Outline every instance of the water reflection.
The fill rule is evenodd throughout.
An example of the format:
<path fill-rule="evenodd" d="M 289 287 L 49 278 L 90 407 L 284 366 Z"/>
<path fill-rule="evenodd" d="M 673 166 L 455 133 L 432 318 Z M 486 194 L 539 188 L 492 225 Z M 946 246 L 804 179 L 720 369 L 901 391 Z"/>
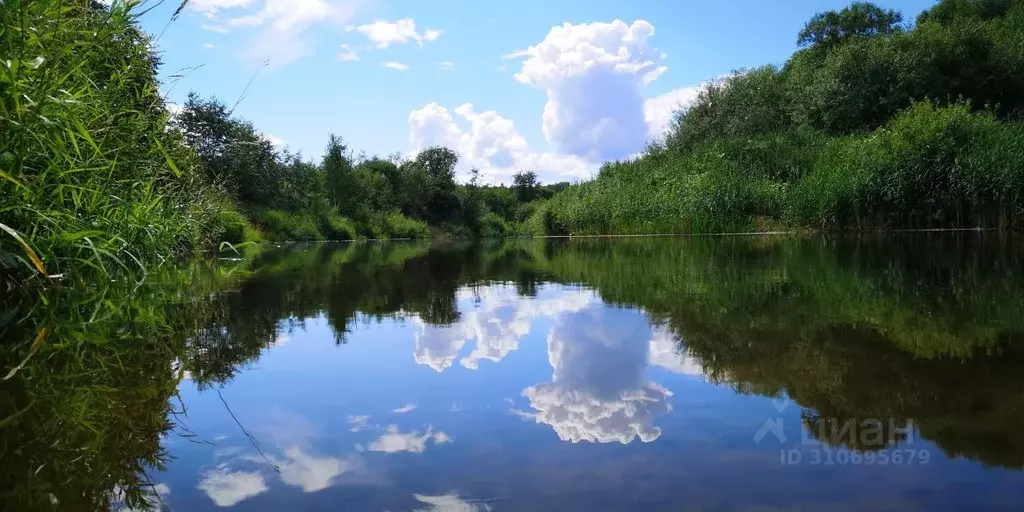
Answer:
<path fill-rule="evenodd" d="M 233 471 L 225 464 L 204 474 L 199 482 L 198 486 L 213 502 L 217 507 L 230 507 L 246 499 L 265 492 L 269 489 L 262 475 L 257 472 Z"/>
<path fill-rule="evenodd" d="M 650 350 L 651 330 L 644 315 L 634 311 L 610 308 L 600 305 L 591 305 L 579 311 L 560 315 L 548 336 L 548 359 L 553 369 L 552 382 L 529 387 L 523 391 L 535 413 L 519 413 L 540 423 L 550 425 L 562 440 L 576 443 L 582 441 L 605 443 L 617 441 L 625 445 L 637 438 L 644 442 L 655 441 L 661 434 L 661 429 L 653 425 L 655 417 L 671 410 L 668 399 L 673 393 L 645 376 Z"/>
<path fill-rule="evenodd" d="M 1014 238 L 964 233 L 889 237 L 787 238 L 783 237 L 543 241 L 472 245 L 384 244 L 314 245 L 266 252 L 250 260 L 165 268 L 144 284 L 91 282 L 28 297 L 0 297 L 1 374 L 0 389 L 0 495 L 12 510 L 209 509 L 349 506 L 361 510 L 469 510 L 699 507 L 886 508 L 854 501 L 865 486 L 907 508 L 927 502 L 929 509 L 999 509 L 1024 498 L 1024 448 L 1019 433 L 1024 421 L 1024 252 Z M 790 445 L 806 437 L 837 450 L 872 453 L 913 445 L 934 455 L 925 467 L 779 467 L 778 446 L 751 441 L 766 418 L 785 420 Z M 880 424 L 879 436 L 850 436 L 847 425 Z M 730 497 L 714 490 L 741 482 L 750 492 Z M 775 409 L 773 397 L 787 397 L 788 409 Z M 935 501 L 919 496 L 924 481 Z"/>
<path fill-rule="evenodd" d="M 455 359 L 469 340 L 475 340 L 474 350 L 459 361 L 462 367 L 474 370 L 479 368 L 480 361 L 487 360 L 496 363 L 518 348 L 520 339 L 529 333 L 532 323 L 541 316 L 554 317 L 580 309 L 599 300 L 593 293 L 584 291 L 564 293 L 553 298 L 541 299 L 525 299 L 519 295 L 516 286 L 489 286 L 466 291 L 462 299 L 471 299 L 474 303 L 472 311 L 462 316 L 459 321 L 445 325 L 431 325 L 418 318 L 414 320 L 417 326 L 415 361 L 441 372 L 451 367 Z M 534 285 L 533 292 L 535 297 L 537 289 Z"/>

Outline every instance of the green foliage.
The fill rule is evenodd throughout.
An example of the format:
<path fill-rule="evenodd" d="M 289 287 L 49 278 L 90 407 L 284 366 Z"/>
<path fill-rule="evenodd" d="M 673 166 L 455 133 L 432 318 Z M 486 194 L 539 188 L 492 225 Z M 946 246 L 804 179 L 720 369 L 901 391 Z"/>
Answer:
<path fill-rule="evenodd" d="M 187 145 L 195 151 L 200 160 L 209 180 L 223 187 L 234 197 L 243 203 L 283 207 L 281 193 L 286 187 L 285 174 L 271 141 L 256 130 L 250 122 L 230 118 L 231 113 L 225 105 L 215 98 L 203 99 L 191 92 L 181 111 L 173 120 L 173 124 L 184 136 Z"/>
<path fill-rule="evenodd" d="M 929 99 L 947 104 L 965 99 L 978 109 L 989 105 L 1005 116 L 1024 108 L 1024 77 L 1019 73 L 1024 67 L 1024 55 L 1002 43 L 984 26 L 976 25 L 945 27 L 935 24 L 925 24 L 913 31 L 882 38 L 859 40 L 836 49 L 822 58 L 811 53 L 800 54 L 791 61 L 787 70 L 794 91 L 793 118 L 802 123 L 836 134 L 876 128 L 916 101 Z"/>
<path fill-rule="evenodd" d="M 834 47 L 853 38 L 891 34 L 900 30 L 900 24 L 902 20 L 902 14 L 893 10 L 885 10 L 871 3 L 865 2 L 855 2 L 849 6 L 839 11 L 830 11 L 815 15 L 805 26 L 798 35 L 798 45 L 803 46 L 818 45 L 826 47 Z"/>
<path fill-rule="evenodd" d="M 29 261 L 37 254 L 49 275 L 88 269 L 101 272 L 132 267 L 210 244 L 208 226 L 216 222 L 215 196 L 209 192 L 176 134 L 166 131 L 167 115 L 154 78 L 159 60 L 151 51 L 147 36 L 134 25 L 132 7 L 121 2 L 108 10 L 92 8 L 83 2 L 27 1 L 0 3 L 0 152 L 0 223 L 19 236 L 0 235 L 0 273 L 18 278 L 38 272 Z"/>
<path fill-rule="evenodd" d="M 844 227 L 940 227 L 1008 224 L 1017 227 L 1021 221 L 1019 205 L 1024 168 L 1018 165 L 1024 155 L 1024 139 L 1021 126 L 1001 124 L 989 113 L 973 113 L 963 104 L 938 109 L 930 103 L 919 103 L 870 137 L 850 137 L 835 141 L 818 162 L 813 173 L 795 186 L 791 196 L 791 216 L 795 222 L 825 228 Z"/>
<path fill-rule="evenodd" d="M 1014 0 L 944 0 L 923 15 L 914 30 L 903 30 L 900 15 L 863 2 L 815 16 L 800 35 L 801 49 L 780 69 L 768 65 L 707 84 L 690 108 L 677 112 L 668 134 L 634 161 L 607 163 L 595 180 L 574 186 L 555 196 L 542 211 L 530 209 L 529 232 L 587 234 L 726 231 L 777 228 L 783 224 L 828 229 L 939 227 L 996 227 L 1017 229 L 1020 225 L 1022 120 L 1024 109 L 1024 3 Z"/>
<path fill-rule="evenodd" d="M 771 65 L 737 73 L 726 79 L 716 81 L 704 87 L 691 107 L 677 114 L 666 140 L 666 145 L 674 150 L 685 151 L 692 149 L 698 145 L 718 138 L 758 134 L 782 131 L 791 125 L 788 104 L 788 98 L 782 74 Z"/>
<path fill-rule="evenodd" d="M 930 22 L 946 25 L 968 21 L 985 21 L 1004 16 L 1015 3 L 1020 4 L 1015 0 L 940 0 L 936 5 L 926 10 L 919 15 L 917 21 L 918 25 Z"/>
<path fill-rule="evenodd" d="M 279 210 L 266 209 L 260 212 L 257 216 L 260 223 L 264 228 L 269 238 L 284 241 L 301 241 L 324 240 L 325 236 L 321 230 L 321 220 L 311 213 L 296 213 Z"/>
<path fill-rule="evenodd" d="M 431 238 L 431 232 L 426 223 L 407 217 L 396 211 L 372 213 L 366 221 L 366 227 L 363 231 L 371 238 L 378 239 L 410 239 Z"/>
<path fill-rule="evenodd" d="M 527 203 L 537 199 L 538 193 L 539 181 L 535 172 L 530 171 L 528 172 L 519 172 L 514 175 L 512 188 L 515 194 L 517 200 L 521 203 Z"/>
<path fill-rule="evenodd" d="M 358 238 L 358 231 L 354 222 L 347 218 L 343 217 L 331 209 L 324 207 L 319 210 L 320 232 L 329 240 L 337 241 L 340 240 L 352 240 Z"/>
<path fill-rule="evenodd" d="M 217 209 L 219 214 L 218 221 L 222 228 L 218 239 L 222 241 L 235 245 L 251 242 L 257 242 L 262 239 L 262 235 L 243 214 L 239 212 L 231 202 L 225 200 L 220 203 Z"/>
<path fill-rule="evenodd" d="M 502 217 L 492 212 L 489 212 L 482 217 L 479 236 L 486 238 L 501 238 L 513 234 L 512 229 Z"/>
<path fill-rule="evenodd" d="M 343 144 L 342 138 L 330 133 L 322 164 L 325 175 L 328 194 L 328 198 L 333 206 L 341 212 L 350 215 L 356 213 L 358 188 L 356 179 L 353 175 L 353 168 L 351 159 L 347 153 L 347 146 Z"/>

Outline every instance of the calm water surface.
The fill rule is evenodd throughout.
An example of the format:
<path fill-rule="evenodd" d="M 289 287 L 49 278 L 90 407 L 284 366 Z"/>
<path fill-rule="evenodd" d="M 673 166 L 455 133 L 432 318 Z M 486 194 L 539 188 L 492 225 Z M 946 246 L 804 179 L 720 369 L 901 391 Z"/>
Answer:
<path fill-rule="evenodd" d="M 196 266 L 122 294 L 138 294 L 130 315 L 84 321 L 97 297 L 68 301 L 79 314 L 11 325 L 6 336 L 30 340 L 47 325 L 51 341 L 8 383 L 10 411 L 37 402 L 3 434 L 6 496 L 21 509 L 152 504 L 173 511 L 253 510 L 405 511 L 410 510 L 1023 510 L 1024 494 L 1024 253 L 1014 239 L 973 233 L 892 235 L 828 238 L 753 237 L 519 241 L 478 245 L 368 244 L 296 246 L 265 252 L 254 259 Z M 96 337 L 147 348 L 143 356 L 76 362 L 75 338 L 108 349 Z M 116 376 L 90 393 L 94 370 Z M 76 407 L 102 408 L 96 416 L 69 412 Z M 55 366 L 75 376 L 51 381 Z M 2 370 L 16 366 L 22 350 Z"/>

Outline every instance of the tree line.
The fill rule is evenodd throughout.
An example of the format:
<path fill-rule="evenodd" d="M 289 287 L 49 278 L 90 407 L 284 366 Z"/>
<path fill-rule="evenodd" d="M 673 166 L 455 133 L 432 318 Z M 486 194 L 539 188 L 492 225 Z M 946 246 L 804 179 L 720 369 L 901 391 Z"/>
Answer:
<path fill-rule="evenodd" d="M 693 105 L 677 112 L 667 136 L 652 142 L 639 159 L 604 164 L 595 180 L 574 184 L 540 185 L 534 172 L 520 172 L 509 186 L 486 186 L 475 169 L 466 184 L 455 181 L 458 154 L 447 148 L 430 147 L 412 156 L 368 157 L 354 154 L 342 138 L 332 135 L 321 157 L 313 160 L 279 148 L 219 100 L 192 94 L 173 117 L 158 89 L 159 57 L 137 23 L 138 3 L 42 0 L 0 3 L 0 46 L 7 56 L 0 64 L 0 280 L 6 286 L 81 271 L 111 273 L 202 250 L 221 250 L 262 239 L 285 240 L 736 231 L 797 228 L 840 229 L 983 227 L 1019 229 L 1024 217 L 1024 0 L 941 0 L 911 23 L 901 13 L 862 2 L 814 16 L 796 38 L 798 50 L 784 65 L 747 69 L 706 85 Z"/>
<path fill-rule="evenodd" d="M 225 240 L 234 244 L 259 237 L 259 232 L 276 239 L 303 240 L 427 237 L 438 234 L 462 237 L 494 237 L 515 233 L 514 225 L 529 216 L 530 203 L 550 196 L 568 184 L 541 185 L 534 171 L 517 172 L 510 187 L 481 185 L 479 172 L 474 169 L 467 184 L 456 182 L 456 167 L 460 155 L 446 147 L 429 147 L 408 159 L 397 153 L 387 157 L 355 155 L 341 137 L 331 133 L 320 161 L 310 161 L 286 149 L 279 149 L 247 121 L 236 118 L 222 101 L 191 93 L 179 112 L 171 120 L 171 127 L 183 136 L 184 145 L 194 151 L 206 181 L 226 196 L 228 209 L 235 205 L 241 214 L 230 218 Z"/>

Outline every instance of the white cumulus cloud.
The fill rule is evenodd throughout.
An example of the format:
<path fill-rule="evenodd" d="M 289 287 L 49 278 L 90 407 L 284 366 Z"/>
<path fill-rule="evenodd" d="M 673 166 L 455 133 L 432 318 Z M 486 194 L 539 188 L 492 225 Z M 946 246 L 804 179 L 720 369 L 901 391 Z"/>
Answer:
<path fill-rule="evenodd" d="M 629 24 L 616 20 L 610 23 L 563 24 L 552 28 L 542 42 L 511 54 L 507 58 L 525 58 L 520 71 L 514 75 L 518 81 L 545 91 L 548 97 L 542 116 L 542 128 L 546 138 L 561 152 L 596 161 L 623 158 L 642 148 L 647 139 L 648 127 L 644 113 L 644 87 L 668 69 L 659 63 L 663 56 L 649 47 L 648 40 L 654 33 L 654 26 L 642 19 Z"/>
<path fill-rule="evenodd" d="M 417 31 L 415 21 L 409 17 L 395 21 L 379 20 L 369 24 L 348 27 L 346 31 L 356 31 L 369 39 L 377 48 L 384 49 L 396 44 L 403 44 L 414 42 L 421 46 L 426 42 L 435 41 L 443 34 L 443 30 L 435 29 L 427 29 L 421 33 Z"/>
<path fill-rule="evenodd" d="M 437 103 L 430 103 L 419 109 L 412 111 L 409 116 L 410 141 L 415 152 L 430 146 L 439 145 L 449 147 L 460 154 L 459 174 L 464 177 L 473 166 L 480 169 L 487 181 L 510 183 L 512 175 L 521 170 L 537 171 L 543 181 L 571 180 L 588 177 L 591 173 L 590 165 L 581 158 L 547 152 L 538 152 L 531 149 L 524 138 L 515 128 L 513 121 L 493 111 L 477 112 L 474 106 L 468 103 L 457 106 L 453 111 L 458 117 L 458 121 L 447 108 Z"/>

